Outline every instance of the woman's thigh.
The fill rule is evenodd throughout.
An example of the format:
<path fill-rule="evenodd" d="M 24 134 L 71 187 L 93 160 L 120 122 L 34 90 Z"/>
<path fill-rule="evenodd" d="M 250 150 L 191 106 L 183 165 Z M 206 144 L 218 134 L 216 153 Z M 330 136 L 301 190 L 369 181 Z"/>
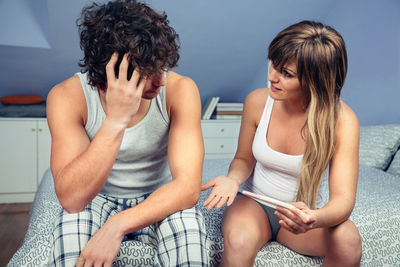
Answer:
<path fill-rule="evenodd" d="M 271 231 L 268 219 L 262 207 L 255 201 L 247 197 L 240 195 L 238 195 L 232 205 L 226 208 L 224 212 L 222 228 L 224 237 L 224 240 L 232 242 L 245 242 L 248 246 L 252 244 L 257 251 L 267 242 L 271 239 Z"/>
<path fill-rule="evenodd" d="M 301 254 L 312 256 L 321 256 L 323 257 L 335 250 L 340 250 L 343 244 L 348 243 L 346 239 L 359 236 L 358 231 L 354 223 L 348 220 L 336 226 L 328 228 L 320 228 L 314 229 L 302 234 L 294 234 L 282 227 L 277 236 L 277 241 L 283 245 Z"/>

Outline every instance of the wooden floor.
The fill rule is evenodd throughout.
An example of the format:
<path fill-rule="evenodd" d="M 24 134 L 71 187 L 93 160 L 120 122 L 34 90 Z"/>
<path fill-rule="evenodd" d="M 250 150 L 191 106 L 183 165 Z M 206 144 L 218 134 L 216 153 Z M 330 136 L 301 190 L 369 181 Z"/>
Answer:
<path fill-rule="evenodd" d="M 32 203 L 20 203 L 16 204 L 0 204 L 0 266 L 5 266 L 10 260 L 13 255 L 22 244 L 27 229 L 29 213 L 29 211 Z"/>

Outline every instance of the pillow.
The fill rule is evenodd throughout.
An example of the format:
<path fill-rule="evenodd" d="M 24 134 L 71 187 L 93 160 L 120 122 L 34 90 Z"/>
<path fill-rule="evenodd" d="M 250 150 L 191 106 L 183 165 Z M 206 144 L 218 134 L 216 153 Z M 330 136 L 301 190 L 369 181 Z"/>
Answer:
<path fill-rule="evenodd" d="M 387 172 L 395 175 L 399 175 L 400 177 L 400 149 L 395 155 L 391 163 L 390 164 L 389 169 L 388 167 Z"/>
<path fill-rule="evenodd" d="M 29 104 L 36 104 L 41 103 L 45 101 L 41 96 L 33 94 L 29 95 L 12 95 L 0 97 L 0 102 L 5 105 L 10 105 Z"/>
<path fill-rule="evenodd" d="M 360 127 L 360 137 L 359 160 L 360 165 L 364 165 L 376 168 L 383 170 L 386 170 L 389 164 L 400 145 L 400 125 L 391 124 L 387 125 L 368 126 Z"/>
<path fill-rule="evenodd" d="M 46 117 L 46 107 L 45 103 L 41 103 L 43 104 L 22 105 L 7 105 L 0 107 L 0 116 L 7 117 Z"/>

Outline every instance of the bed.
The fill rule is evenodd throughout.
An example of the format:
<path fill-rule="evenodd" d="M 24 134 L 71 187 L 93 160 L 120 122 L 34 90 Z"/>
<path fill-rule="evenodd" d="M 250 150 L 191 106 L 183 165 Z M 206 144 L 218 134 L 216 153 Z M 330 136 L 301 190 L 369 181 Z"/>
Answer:
<path fill-rule="evenodd" d="M 361 127 L 360 148 L 360 159 L 359 178 L 356 204 L 351 219 L 359 229 L 363 241 L 362 266 L 400 266 L 400 150 L 400 125 L 382 125 L 376 126 Z M 8 266 L 46 266 L 50 251 L 52 224 L 61 207 L 55 195 L 51 173 L 49 169 L 45 174 L 39 187 L 30 211 L 29 227 L 22 246 L 13 256 Z M 298 254 L 292 251 L 276 242 L 268 242 L 259 252 L 255 261 L 255 266 L 319 266 L 323 263 L 320 257 L 310 257 Z M 207 241 L 209 245 L 210 265 L 217 266 L 220 261 L 223 248 L 223 238 L 221 232 L 221 221 L 223 209 L 217 209 L 208 210 L 200 204 L 206 199 L 208 192 L 202 192 L 200 200 L 196 206 L 203 212 L 208 233 Z M 130 241 L 122 243 L 120 252 L 113 266 L 152 266 L 154 250 L 137 242 Z M 204 161 L 203 181 L 205 182 L 218 175 L 226 174 L 231 159 L 213 159 Z M 327 201 L 328 191 L 326 178 L 322 183 L 320 191 L 323 201 Z"/>

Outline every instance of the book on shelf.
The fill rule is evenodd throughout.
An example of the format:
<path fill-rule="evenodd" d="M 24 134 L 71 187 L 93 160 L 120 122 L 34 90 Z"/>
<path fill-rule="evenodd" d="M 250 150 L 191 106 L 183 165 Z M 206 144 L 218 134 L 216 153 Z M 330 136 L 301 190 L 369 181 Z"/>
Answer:
<path fill-rule="evenodd" d="M 240 115 L 218 115 L 218 113 L 215 117 L 215 119 L 220 120 L 241 120 L 242 116 Z"/>
<path fill-rule="evenodd" d="M 216 110 L 216 115 L 242 115 L 242 112 L 244 111 L 240 110 Z"/>
<path fill-rule="evenodd" d="M 216 111 L 216 119 L 220 119 L 235 120 L 239 119 L 240 121 L 243 111 L 243 103 L 237 102 L 220 102 L 217 104 Z"/>
<path fill-rule="evenodd" d="M 242 111 L 243 109 L 243 103 L 239 102 L 219 102 L 217 105 L 216 110 L 219 111 Z"/>
<path fill-rule="evenodd" d="M 202 118 L 203 120 L 207 120 L 210 119 L 215 110 L 220 97 L 215 96 L 213 97 L 208 97 L 202 109 Z"/>

